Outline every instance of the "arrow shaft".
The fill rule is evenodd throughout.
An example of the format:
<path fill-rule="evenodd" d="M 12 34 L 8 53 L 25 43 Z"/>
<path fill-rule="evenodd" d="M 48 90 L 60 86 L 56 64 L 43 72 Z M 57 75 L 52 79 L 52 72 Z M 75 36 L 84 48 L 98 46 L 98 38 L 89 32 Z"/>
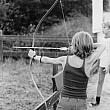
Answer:
<path fill-rule="evenodd" d="M 47 47 L 19 47 L 15 46 L 12 48 L 19 49 L 39 49 L 52 50 L 68 50 L 68 48 L 66 47 L 57 48 Z"/>

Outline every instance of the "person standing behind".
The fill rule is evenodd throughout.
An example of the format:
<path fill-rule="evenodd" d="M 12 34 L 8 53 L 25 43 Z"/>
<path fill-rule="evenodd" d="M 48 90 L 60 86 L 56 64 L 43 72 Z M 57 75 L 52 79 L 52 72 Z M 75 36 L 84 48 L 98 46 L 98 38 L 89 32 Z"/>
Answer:
<path fill-rule="evenodd" d="M 104 81 L 105 77 L 105 75 L 109 72 L 110 58 L 109 59 L 110 55 L 110 23 L 108 22 L 107 22 L 103 24 L 103 34 L 101 39 L 102 41 L 101 42 L 105 43 L 106 48 L 105 49 L 100 58 L 99 74 L 99 80 L 98 80 L 97 93 L 96 98 L 95 101 L 96 99 L 95 103 L 90 103 L 93 105 L 91 106 L 96 106 L 100 104 L 101 95 Z"/>
<path fill-rule="evenodd" d="M 52 58 L 45 56 L 38 56 L 35 51 L 30 50 L 28 54 L 29 57 L 44 63 L 59 64 L 61 64 L 63 68 L 63 87 L 61 93 L 60 99 L 57 108 L 57 110 L 87 110 L 86 100 L 87 96 L 87 95 L 86 91 L 89 77 L 92 75 L 91 70 L 91 68 L 93 68 L 98 59 L 103 51 L 104 51 L 105 47 L 103 44 L 95 43 L 93 43 L 93 40 L 91 36 L 88 32 L 80 31 L 82 32 L 78 32 L 73 36 L 71 44 L 71 52 L 73 53 L 72 55 L 62 56 L 56 58 Z M 92 50 L 95 48 L 96 48 L 94 51 Z"/>

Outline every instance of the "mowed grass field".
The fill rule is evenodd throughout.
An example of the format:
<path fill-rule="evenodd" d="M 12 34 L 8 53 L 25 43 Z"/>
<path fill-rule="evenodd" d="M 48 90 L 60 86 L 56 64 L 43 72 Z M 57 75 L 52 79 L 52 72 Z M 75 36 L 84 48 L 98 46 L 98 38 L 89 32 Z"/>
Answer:
<path fill-rule="evenodd" d="M 30 73 L 31 72 L 33 71 L 33 73 L 35 81 L 37 84 L 44 97 L 45 98 L 46 98 L 52 94 L 52 82 L 51 78 L 52 74 L 52 65 L 46 64 L 33 63 L 32 69 L 30 72 L 29 66 L 30 65 L 26 63 L 25 60 L 22 59 L 17 61 L 11 59 L 7 59 L 5 62 L 1 63 L 0 64 L 0 110 L 31 110 L 36 106 L 42 102 L 42 100 L 37 91 L 32 81 Z"/>
<path fill-rule="evenodd" d="M 0 110 L 31 110 L 43 101 L 41 97 L 39 95 L 32 81 L 30 73 L 31 72 L 33 72 L 34 78 L 37 85 L 45 99 L 51 95 L 52 93 L 52 79 L 51 81 L 53 66 L 49 64 L 40 64 L 37 62 L 33 62 L 32 70 L 30 72 L 29 66 L 29 61 L 22 59 L 16 61 L 12 59 L 7 59 L 2 63 L 0 63 Z M 110 85 L 109 87 L 110 81 L 110 75 L 108 74 L 107 73 L 106 77 L 102 93 L 101 103 L 100 106 L 94 108 L 89 106 L 89 103 L 94 101 L 94 98 L 96 94 L 97 83 L 98 79 L 98 73 L 91 78 L 89 80 L 87 92 L 88 96 L 87 102 L 88 104 L 88 110 L 109 110 L 110 106 Z"/>

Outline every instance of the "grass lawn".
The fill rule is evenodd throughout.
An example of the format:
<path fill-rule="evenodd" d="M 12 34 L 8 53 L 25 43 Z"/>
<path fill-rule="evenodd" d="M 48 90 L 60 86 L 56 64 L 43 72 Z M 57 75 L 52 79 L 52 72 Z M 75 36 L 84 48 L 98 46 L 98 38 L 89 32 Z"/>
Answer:
<path fill-rule="evenodd" d="M 0 110 L 30 110 L 36 106 L 40 103 L 42 102 L 42 100 L 37 91 L 32 81 L 29 68 L 29 64 L 25 63 L 26 62 L 22 59 L 18 61 L 15 61 L 11 59 L 7 59 L 5 62 L 0 64 Z M 40 90 L 45 98 L 46 98 L 52 94 L 52 82 L 51 78 L 52 74 L 52 65 L 46 64 L 33 63 L 32 70 L 34 73 L 34 78 Z"/>
<path fill-rule="evenodd" d="M 31 78 L 30 72 L 34 71 L 34 77 L 35 81 L 37 84 L 44 97 L 45 98 L 49 97 L 52 93 L 52 82 L 51 78 L 52 74 L 53 66 L 49 64 L 40 64 L 36 62 L 33 63 L 32 70 L 30 71 L 28 62 L 26 60 L 22 59 L 21 59 L 17 61 L 11 59 L 7 59 L 2 63 L 0 63 L 0 110 L 31 110 L 43 101 L 36 90 Z M 96 75 L 91 78 L 90 78 L 87 91 L 88 97 L 87 101 L 88 105 L 88 110 L 109 110 L 110 106 L 110 95 L 109 90 L 110 92 L 110 86 L 107 85 L 110 83 L 110 75 L 108 74 L 105 80 L 104 86 L 103 88 L 101 102 L 100 106 L 93 108 L 95 107 L 90 107 L 89 104 L 92 101 L 94 101 L 93 97 L 95 97 L 96 93 L 97 84 L 98 78 L 98 74 L 96 74 Z"/>

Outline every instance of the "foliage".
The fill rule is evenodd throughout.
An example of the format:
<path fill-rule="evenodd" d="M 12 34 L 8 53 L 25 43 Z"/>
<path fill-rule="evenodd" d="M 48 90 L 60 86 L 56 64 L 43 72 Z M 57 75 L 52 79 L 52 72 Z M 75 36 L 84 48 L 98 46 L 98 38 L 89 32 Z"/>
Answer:
<path fill-rule="evenodd" d="M 24 34 L 28 33 L 28 26 L 31 24 L 35 24 L 36 20 L 37 20 L 39 19 L 35 16 L 39 16 L 36 14 L 40 11 L 36 9 L 40 9 L 39 4 L 39 3 L 33 1 L 35 0 L 22 0 L 24 1 L 20 0 L 15 0 L 14 2 L 10 1 L 10 5 L 7 13 L 7 20 L 5 24 L 5 27 L 3 28 L 4 34 Z"/>
<path fill-rule="evenodd" d="M 5 8 L 1 3 L 0 5 L 0 21 L 1 21 L 5 18 L 6 14 L 4 10 Z"/>
<path fill-rule="evenodd" d="M 18 34 L 22 35 L 32 33 L 34 30 L 39 21 L 49 8 L 51 7 L 55 0 L 7 0 L 7 4 L 8 3 L 10 4 L 7 6 L 3 4 L 0 4 L 0 21 L 1 23 L 0 27 L 3 31 L 4 34 Z M 90 18 L 91 18 L 92 12 L 92 0 L 62 0 L 64 15 L 65 13 L 65 19 L 68 20 L 68 18 L 74 18 L 76 15 L 81 13 L 82 14 Z M 62 14 L 61 5 L 59 1 L 58 2 L 54 8 L 51 12 L 44 20 L 39 29 L 39 32 L 44 31 L 48 29 L 52 26 L 61 22 L 63 18 Z M 108 0 L 104 0 L 104 10 L 106 10 L 108 6 Z"/>
<path fill-rule="evenodd" d="M 103 0 L 104 6 L 103 4 L 104 11 L 108 11 L 109 7 L 109 0 Z"/>
<path fill-rule="evenodd" d="M 2 26 L 3 28 L 3 25 L 6 19 L 7 13 L 6 15 L 9 5 L 10 4 L 2 4 L 2 1 L 0 4 L 0 30 Z"/>

